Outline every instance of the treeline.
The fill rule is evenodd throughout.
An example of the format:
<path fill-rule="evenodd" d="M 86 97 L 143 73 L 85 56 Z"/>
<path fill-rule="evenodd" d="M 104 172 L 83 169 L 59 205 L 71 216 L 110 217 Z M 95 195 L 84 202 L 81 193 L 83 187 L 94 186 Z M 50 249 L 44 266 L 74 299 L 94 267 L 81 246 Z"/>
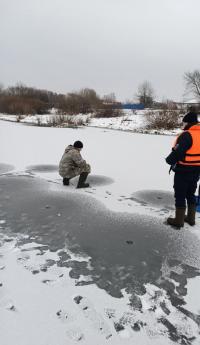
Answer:
<path fill-rule="evenodd" d="M 44 90 L 40 90 L 35 88 L 25 86 L 25 85 L 18 84 L 18 85 L 10 87 L 6 89 L 1 89 L 0 94 L 0 112 L 10 114 L 23 114 L 21 115 L 30 114 L 42 114 L 47 113 L 54 103 L 58 95 L 55 94 L 55 93 Z"/>
<path fill-rule="evenodd" d="M 105 96 L 102 100 L 98 95 L 95 90 L 86 88 L 76 92 L 68 93 L 67 95 L 55 93 L 47 90 L 43 90 L 25 86 L 26 85 L 18 84 L 15 86 L 9 87 L 5 89 L 0 88 L 0 113 L 23 115 L 32 114 L 30 115 L 39 114 L 48 114 L 52 108 L 56 108 L 58 112 L 63 114 L 94 113 L 98 116 L 105 116 L 112 113 L 113 116 L 117 116 L 120 111 L 120 106 L 116 107 L 117 102 L 114 101 L 113 94 Z"/>

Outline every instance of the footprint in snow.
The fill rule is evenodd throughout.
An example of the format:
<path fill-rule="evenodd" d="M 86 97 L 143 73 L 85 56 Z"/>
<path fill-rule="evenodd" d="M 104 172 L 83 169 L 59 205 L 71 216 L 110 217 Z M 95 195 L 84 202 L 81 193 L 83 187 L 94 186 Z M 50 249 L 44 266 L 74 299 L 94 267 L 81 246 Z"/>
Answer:
<path fill-rule="evenodd" d="M 7 294 L 6 289 L 4 287 L 2 282 L 0 282 L 0 308 L 9 310 L 10 311 L 16 311 L 16 308 L 12 300 Z"/>
<path fill-rule="evenodd" d="M 109 326 L 103 318 L 95 309 L 91 302 L 85 297 L 80 296 L 76 296 L 74 299 L 74 302 L 79 306 L 83 313 L 84 317 L 88 319 L 91 323 L 92 327 L 101 334 L 107 339 L 109 339 L 112 335 Z"/>
<path fill-rule="evenodd" d="M 74 316 L 70 314 L 70 313 L 65 310 L 59 310 L 56 314 L 58 318 L 59 318 L 62 323 L 67 324 L 68 329 L 67 327 L 66 333 L 67 337 L 76 342 L 84 340 L 84 335 L 80 328 L 74 327 L 73 326 L 69 327 L 68 326 L 70 323 L 75 321 L 75 320 Z"/>
<path fill-rule="evenodd" d="M 74 317 L 68 312 L 65 310 L 59 310 L 56 314 L 59 319 L 64 323 L 69 323 L 74 321 Z"/>
<path fill-rule="evenodd" d="M 74 329 L 70 329 L 66 331 L 66 335 L 72 340 L 77 342 L 80 341 L 84 340 L 84 335 L 80 328 L 72 328 Z"/>
<path fill-rule="evenodd" d="M 42 279 L 42 283 L 49 285 L 50 284 L 54 283 L 54 280 L 48 279 L 44 279 L 43 281 Z"/>
<path fill-rule="evenodd" d="M 111 308 L 105 308 L 105 312 L 106 316 L 110 319 L 115 319 L 116 314 L 116 310 Z"/>
<path fill-rule="evenodd" d="M 22 264 L 26 263 L 30 258 L 30 256 L 26 253 L 22 253 L 17 257 L 17 261 Z"/>
<path fill-rule="evenodd" d="M 107 191 L 106 190 L 106 194 L 110 195 L 111 196 L 112 195 L 111 192 Z"/>

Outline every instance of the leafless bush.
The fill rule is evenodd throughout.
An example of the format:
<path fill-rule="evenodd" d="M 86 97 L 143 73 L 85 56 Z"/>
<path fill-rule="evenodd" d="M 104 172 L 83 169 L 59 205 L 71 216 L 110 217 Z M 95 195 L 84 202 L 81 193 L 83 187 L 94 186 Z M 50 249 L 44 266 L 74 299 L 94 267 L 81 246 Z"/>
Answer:
<path fill-rule="evenodd" d="M 161 104 L 160 102 L 159 109 L 166 110 L 178 110 L 177 104 L 173 101 L 169 99 L 165 99 L 167 100 L 163 100 Z"/>
<path fill-rule="evenodd" d="M 42 122 L 40 117 L 37 117 L 37 124 L 38 126 L 42 126 Z"/>
<path fill-rule="evenodd" d="M 17 118 L 17 122 L 21 122 L 20 121 L 25 118 L 25 115 L 18 115 Z"/>
<path fill-rule="evenodd" d="M 64 121 L 66 116 L 64 115 L 54 115 L 50 116 L 48 123 L 53 126 L 61 125 Z"/>
<path fill-rule="evenodd" d="M 16 97 L 25 99 L 26 98 L 31 99 L 38 100 L 46 104 L 48 104 L 48 108 L 53 108 L 54 104 L 59 103 L 61 95 L 55 93 L 47 90 L 43 90 L 32 87 L 29 87 L 21 83 L 18 83 L 14 86 L 8 87 L 8 88 L 4 90 L 4 94 L 8 96 L 14 96 Z"/>
<path fill-rule="evenodd" d="M 84 119 L 84 123 L 85 125 L 89 124 L 91 120 L 90 116 L 86 116 Z"/>
<path fill-rule="evenodd" d="M 68 115 L 54 115 L 49 118 L 48 124 L 49 126 L 58 127 L 76 127 L 83 126 L 89 123 L 90 120 L 88 116 L 84 117 L 85 118 L 80 118 L 76 116 Z"/>
<path fill-rule="evenodd" d="M 161 129 L 170 130 L 176 128 L 180 125 L 180 111 L 172 110 L 162 110 L 158 111 L 150 111 L 145 115 L 146 119 L 146 128 L 149 129 Z"/>
<path fill-rule="evenodd" d="M 57 94 L 47 90 L 42 90 L 31 87 L 28 87 L 22 84 L 17 84 L 14 86 L 8 87 L 7 89 L 3 89 L 0 84 L 0 112 L 11 114 L 47 114 L 49 109 L 53 107 L 60 108 L 60 104 L 62 104 L 65 96 L 61 94 Z"/>
<path fill-rule="evenodd" d="M 9 114 L 23 115 L 32 114 L 38 114 L 47 113 L 48 109 L 46 103 L 43 102 L 39 100 L 20 96 L 6 95 L 4 95 L 0 97 L 0 112 L 1 112 Z"/>
<path fill-rule="evenodd" d="M 103 118 L 118 117 L 123 116 L 123 112 L 121 108 L 117 108 L 112 105 L 114 104 L 103 104 L 101 108 L 94 113 L 94 117 L 97 118 Z"/>
<path fill-rule="evenodd" d="M 62 102 L 60 102 L 59 109 L 62 113 L 66 113 L 71 115 L 75 115 L 81 113 L 83 114 L 92 113 L 97 109 L 99 108 L 102 102 L 99 97 L 96 93 L 95 90 L 86 88 L 77 92 L 77 91 L 70 93 L 63 97 Z"/>
<path fill-rule="evenodd" d="M 78 124 L 78 120 L 75 120 L 74 117 L 70 116 L 67 116 L 65 119 L 64 123 L 63 124 L 64 127 L 76 127 L 80 126 Z M 80 122 L 79 122 L 81 126 L 82 124 L 81 120 Z"/>

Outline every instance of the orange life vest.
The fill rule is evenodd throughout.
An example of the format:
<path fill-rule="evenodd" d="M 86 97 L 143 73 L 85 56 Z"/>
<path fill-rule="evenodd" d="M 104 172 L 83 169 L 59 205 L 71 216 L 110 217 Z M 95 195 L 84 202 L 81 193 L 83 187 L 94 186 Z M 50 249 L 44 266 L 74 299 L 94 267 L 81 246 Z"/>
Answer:
<path fill-rule="evenodd" d="M 187 131 L 183 131 L 185 132 L 189 132 L 192 138 L 192 146 L 186 152 L 184 160 L 178 162 L 178 164 L 193 166 L 200 166 L 200 124 L 196 124 L 188 129 Z M 181 134 L 176 138 L 176 140 L 174 146 L 174 148 L 177 144 L 177 141 L 179 137 Z"/>

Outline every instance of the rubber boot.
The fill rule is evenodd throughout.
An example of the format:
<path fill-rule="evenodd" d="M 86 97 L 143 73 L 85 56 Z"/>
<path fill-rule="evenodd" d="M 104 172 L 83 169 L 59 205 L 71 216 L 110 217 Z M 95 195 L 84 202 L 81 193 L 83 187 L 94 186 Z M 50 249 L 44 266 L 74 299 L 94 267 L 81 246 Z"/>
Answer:
<path fill-rule="evenodd" d="M 190 225 L 193 226 L 195 225 L 195 221 L 196 209 L 196 204 L 189 204 L 188 207 L 187 215 L 186 215 L 184 220 Z"/>
<path fill-rule="evenodd" d="M 88 174 L 87 172 L 84 172 L 80 174 L 79 180 L 77 186 L 77 188 L 87 188 L 89 187 L 89 183 L 85 183 L 85 182 L 87 178 Z"/>
<path fill-rule="evenodd" d="M 175 218 L 168 217 L 167 222 L 168 224 L 176 227 L 179 228 L 183 227 L 184 225 L 185 212 L 186 208 L 184 207 L 176 207 L 175 214 Z"/>
<path fill-rule="evenodd" d="M 64 179 L 63 177 L 63 185 L 68 186 L 69 185 L 69 181 L 70 179 L 65 177 Z"/>

